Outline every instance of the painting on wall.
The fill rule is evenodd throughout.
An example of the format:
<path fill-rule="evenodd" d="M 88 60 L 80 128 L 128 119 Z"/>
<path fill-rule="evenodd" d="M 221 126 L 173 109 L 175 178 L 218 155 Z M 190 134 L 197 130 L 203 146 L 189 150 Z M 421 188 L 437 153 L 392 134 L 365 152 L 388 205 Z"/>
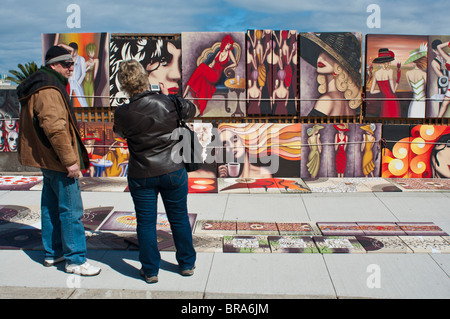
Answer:
<path fill-rule="evenodd" d="M 0 152 L 16 152 L 18 144 L 19 120 L 19 109 L 20 107 L 17 95 L 15 90 L 11 89 L 1 89 L 0 92 Z"/>
<path fill-rule="evenodd" d="M 277 177 L 300 177 L 301 145 L 301 132 L 302 128 L 301 124 L 245 123 L 222 123 L 218 125 L 218 146 L 215 153 L 218 172 L 217 178 L 236 178 L 240 179 L 253 178 L 260 178 L 269 179 Z"/>
<path fill-rule="evenodd" d="M 361 62 L 362 58 L 361 43 L 361 33 L 341 32 L 322 33 L 299 33 L 300 53 L 300 116 L 351 116 L 360 114 L 362 101 L 361 96 Z"/>
<path fill-rule="evenodd" d="M 118 81 L 118 70 L 121 61 L 132 59 L 138 60 L 149 73 L 149 82 L 153 85 L 159 85 L 162 93 L 167 94 L 181 94 L 181 40 L 179 35 L 172 35 L 162 36 L 147 34 L 129 36 L 117 34 L 111 35 L 110 54 L 110 100 L 111 106 L 118 106 L 128 102 L 128 97 L 124 92 L 120 90 L 120 85 Z"/>
<path fill-rule="evenodd" d="M 450 36 L 428 36 L 428 64 L 429 66 L 427 75 L 429 79 L 427 91 L 428 93 L 427 108 L 426 117 L 433 118 L 439 117 L 450 118 L 450 89 L 449 85 L 450 67 Z"/>
<path fill-rule="evenodd" d="M 428 36 L 368 34 L 366 40 L 366 117 L 399 118 L 424 118 L 426 114 L 426 102 L 427 74 L 428 64 L 427 60 L 428 52 Z"/>
<path fill-rule="evenodd" d="M 197 116 L 208 117 L 246 117 L 245 96 L 246 98 L 245 33 L 241 32 L 182 32 L 182 46 L 183 50 L 182 59 L 183 68 L 182 72 L 183 90 L 182 96 L 193 101 L 197 108 Z"/>
<path fill-rule="evenodd" d="M 302 146 L 301 178 L 312 179 L 327 177 L 375 177 L 380 176 L 381 151 L 378 145 L 381 138 L 381 124 L 369 123 L 371 124 L 355 124 L 342 123 L 338 124 L 303 124 L 302 129 Z"/>
<path fill-rule="evenodd" d="M 85 176 L 90 177 L 125 177 L 128 169 L 129 153 L 128 146 L 126 140 L 116 136 L 113 131 L 113 123 L 109 122 L 79 122 L 78 127 L 84 144 L 88 152 L 90 161 L 90 166 L 84 173 Z"/>
<path fill-rule="evenodd" d="M 383 125 L 383 137 L 390 142 L 382 151 L 383 156 L 382 167 L 382 177 L 391 178 L 450 178 L 450 154 L 448 141 L 450 140 L 450 126 L 440 125 Z"/>
<path fill-rule="evenodd" d="M 248 30 L 246 35 L 247 41 L 247 103 L 247 114 L 270 115 L 297 115 L 297 104 L 295 100 L 298 96 L 298 52 L 297 31 L 293 30 L 283 30 L 279 31 L 267 30 Z"/>
<path fill-rule="evenodd" d="M 43 65 L 47 50 L 52 46 L 57 45 L 67 49 L 72 55 L 75 62 L 73 73 L 69 79 L 70 94 L 75 107 L 109 107 L 109 33 L 58 33 L 54 34 L 42 34 L 42 49 Z"/>

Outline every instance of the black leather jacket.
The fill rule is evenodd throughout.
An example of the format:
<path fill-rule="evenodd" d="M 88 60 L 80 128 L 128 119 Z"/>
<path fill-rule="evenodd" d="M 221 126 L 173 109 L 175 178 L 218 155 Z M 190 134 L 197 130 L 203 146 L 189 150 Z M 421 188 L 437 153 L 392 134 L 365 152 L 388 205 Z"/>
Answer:
<path fill-rule="evenodd" d="M 130 99 L 130 103 L 120 106 L 115 110 L 114 119 L 114 132 L 119 136 L 127 139 L 130 155 L 128 170 L 128 176 L 134 178 L 146 178 L 171 173 L 184 167 L 184 163 L 174 163 L 171 158 L 171 152 L 172 148 L 178 141 L 171 139 L 172 131 L 176 129 L 178 117 L 174 104 L 168 96 L 162 94 L 158 94 L 147 91 L 146 92 L 137 94 Z M 189 101 L 179 98 L 182 106 L 182 115 L 184 120 L 190 120 L 195 114 L 195 105 Z"/>

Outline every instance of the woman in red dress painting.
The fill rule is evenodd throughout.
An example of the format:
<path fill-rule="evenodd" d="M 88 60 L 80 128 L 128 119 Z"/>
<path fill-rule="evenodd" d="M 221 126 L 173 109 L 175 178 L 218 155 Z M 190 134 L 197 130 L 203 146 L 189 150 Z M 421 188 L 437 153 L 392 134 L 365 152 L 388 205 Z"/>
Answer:
<path fill-rule="evenodd" d="M 336 150 L 335 162 L 336 170 L 338 177 L 343 177 L 346 169 L 347 159 L 346 151 L 348 142 L 348 136 L 343 133 L 349 131 L 348 124 L 346 123 L 341 124 L 334 125 L 334 128 L 339 132 L 335 136 L 335 152 Z"/>
<path fill-rule="evenodd" d="M 183 97 L 187 96 L 188 92 L 190 92 L 194 98 L 194 101 L 200 112 L 202 116 L 208 101 L 216 91 L 215 85 L 219 80 L 222 72 L 226 72 L 227 69 L 237 66 L 237 62 L 233 53 L 233 47 L 234 41 L 230 35 L 226 35 L 222 40 L 220 50 L 215 57 L 213 61 L 209 65 L 202 63 L 197 67 L 191 76 L 187 84 Z M 230 60 L 232 63 L 229 65 Z"/>
<path fill-rule="evenodd" d="M 379 49 L 378 57 L 373 60 L 373 63 L 382 65 L 381 68 L 374 73 L 374 78 L 370 92 L 372 94 L 381 93 L 383 98 L 381 108 L 380 117 L 389 117 L 394 118 L 401 117 L 401 113 L 400 104 L 396 95 L 395 92 L 397 90 L 401 74 L 400 68 L 401 64 L 397 63 L 397 78 L 395 84 L 394 81 L 393 71 L 391 68 L 391 61 L 395 61 L 395 53 L 385 48 Z M 375 90 L 375 84 L 378 84 L 379 90 Z"/>

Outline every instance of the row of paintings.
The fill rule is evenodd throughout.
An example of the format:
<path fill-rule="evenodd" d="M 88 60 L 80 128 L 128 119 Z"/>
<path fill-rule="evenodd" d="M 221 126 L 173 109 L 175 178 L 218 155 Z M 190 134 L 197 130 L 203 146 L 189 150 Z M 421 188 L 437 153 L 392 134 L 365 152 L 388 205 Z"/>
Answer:
<path fill-rule="evenodd" d="M 196 132 L 203 148 L 202 158 L 204 163 L 201 169 L 190 173 L 190 178 L 230 178 L 244 180 L 250 178 L 271 179 L 300 177 L 307 180 L 325 177 L 377 177 L 450 178 L 450 126 L 430 125 L 385 125 L 372 123 L 368 124 L 288 124 L 266 123 L 189 123 Z M 128 166 L 129 154 L 126 141 L 115 136 L 112 123 L 79 122 L 80 133 L 91 157 L 91 166 L 85 175 L 93 177 L 109 177 L 126 176 Z"/>
<path fill-rule="evenodd" d="M 42 35 L 42 46 L 43 56 L 51 45 L 59 45 L 71 51 L 75 61 L 74 71 L 70 81 L 70 90 L 76 105 L 80 107 L 99 106 L 117 106 L 127 102 L 127 97 L 121 90 L 117 79 L 118 67 L 121 61 L 131 59 L 139 60 L 149 73 L 150 84 L 158 84 L 163 93 L 177 94 L 194 101 L 197 107 L 197 116 L 208 117 L 243 117 L 249 115 L 293 115 L 322 117 L 363 115 L 367 118 L 450 118 L 450 102 L 449 79 L 450 59 L 449 36 L 384 35 L 372 34 L 366 35 L 364 58 L 362 45 L 363 35 L 357 32 L 342 32 L 300 33 L 294 30 L 249 30 L 245 32 L 185 32 L 175 35 L 162 36 L 147 34 L 128 35 L 101 33 L 67 33 Z"/>

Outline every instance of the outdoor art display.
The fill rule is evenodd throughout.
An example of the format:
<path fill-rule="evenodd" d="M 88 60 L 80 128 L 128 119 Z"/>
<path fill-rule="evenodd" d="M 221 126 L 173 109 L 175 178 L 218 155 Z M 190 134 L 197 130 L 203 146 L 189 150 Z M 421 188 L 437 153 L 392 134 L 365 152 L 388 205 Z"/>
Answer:
<path fill-rule="evenodd" d="M 241 32 L 182 32 L 182 74 L 183 90 L 182 97 L 192 99 L 197 108 L 197 116 L 206 117 L 241 117 L 246 116 L 245 99 L 246 93 L 245 56 L 245 33 Z"/>
<path fill-rule="evenodd" d="M 108 33 L 57 33 L 55 34 L 42 34 L 42 49 L 43 65 L 47 50 L 52 46 L 57 45 L 67 49 L 71 54 L 75 63 L 73 73 L 69 79 L 69 94 L 73 101 L 75 107 L 91 107 L 95 106 L 102 107 L 110 107 L 108 96 L 109 96 L 109 42 L 110 38 Z"/>
<path fill-rule="evenodd" d="M 134 59 L 140 62 L 149 74 L 149 82 L 153 85 L 159 85 L 161 91 L 166 94 L 181 94 L 181 40 L 180 36 L 170 36 L 160 37 L 147 34 L 143 34 L 136 36 L 129 36 L 117 34 L 111 36 L 110 53 L 110 102 L 111 106 L 118 106 L 128 102 L 128 98 L 123 91 L 120 90 L 120 85 L 118 81 L 118 71 L 120 62 L 125 60 Z"/>
<path fill-rule="evenodd" d="M 0 89 L 0 152 L 16 152 L 18 144 L 19 120 L 19 111 L 20 107 L 17 95 L 15 90 L 7 89 Z"/>
<path fill-rule="evenodd" d="M 429 98 L 427 102 L 427 111 L 426 116 L 431 118 L 438 117 L 450 118 L 450 88 L 449 84 L 450 68 L 450 36 L 446 36 L 429 36 L 428 41 L 428 77 L 429 78 L 427 92 Z"/>
<path fill-rule="evenodd" d="M 381 124 L 370 123 L 372 124 L 302 124 L 302 145 L 301 178 L 312 179 L 323 177 L 375 177 L 380 176 L 380 163 L 381 155 L 379 145 L 381 138 Z"/>
<path fill-rule="evenodd" d="M 386 141 L 386 145 L 382 150 L 382 177 L 391 178 L 401 178 L 405 177 L 414 178 L 450 178 L 450 126 L 438 125 L 383 125 L 383 137 Z"/>
<path fill-rule="evenodd" d="M 352 116 L 360 114 L 362 105 L 361 90 L 362 86 L 361 69 L 362 62 L 361 33 L 337 32 L 326 32 L 322 33 L 299 33 L 300 53 L 300 116 L 317 116 L 321 117 L 332 116 Z"/>
<path fill-rule="evenodd" d="M 247 41 L 246 63 L 247 85 L 247 115 L 297 115 L 298 83 L 298 50 L 297 31 L 293 30 L 283 30 L 279 31 L 267 30 L 248 30 L 246 35 Z"/>

